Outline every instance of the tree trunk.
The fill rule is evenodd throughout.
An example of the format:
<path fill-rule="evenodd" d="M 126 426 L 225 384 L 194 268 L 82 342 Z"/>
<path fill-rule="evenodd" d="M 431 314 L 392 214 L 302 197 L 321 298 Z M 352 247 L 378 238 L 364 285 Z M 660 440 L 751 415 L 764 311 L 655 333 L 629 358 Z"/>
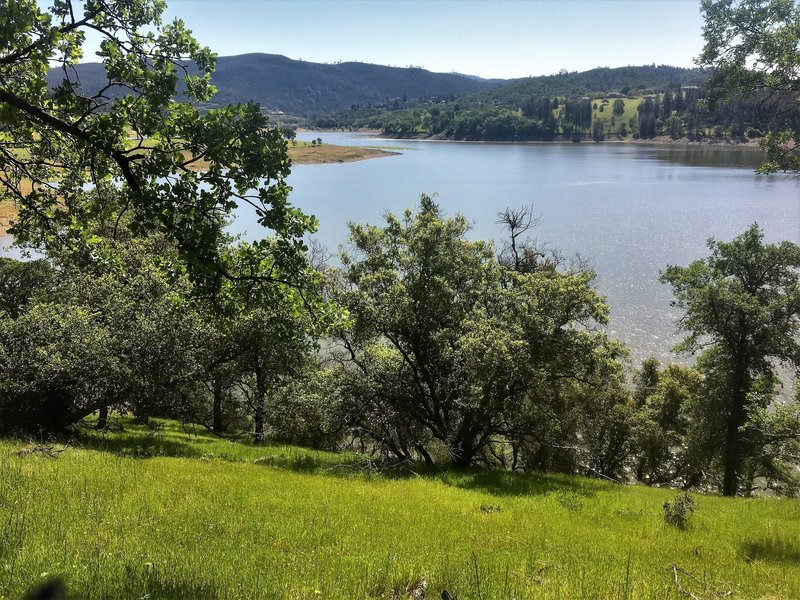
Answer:
<path fill-rule="evenodd" d="M 265 402 L 264 395 L 260 393 L 257 393 L 254 416 L 254 442 L 257 444 L 263 443 L 265 439 L 264 432 L 265 410 Z"/>
<path fill-rule="evenodd" d="M 738 490 L 739 479 L 742 457 L 741 449 L 740 428 L 744 424 L 746 417 L 745 405 L 749 388 L 749 378 L 746 369 L 741 361 L 737 361 L 733 380 L 734 388 L 732 392 L 732 403 L 727 422 L 727 428 L 724 455 L 723 496 L 735 496 Z"/>
<path fill-rule="evenodd" d="M 511 470 L 516 471 L 518 466 L 518 462 L 519 454 L 518 444 L 512 441 L 511 445 L 512 459 Z"/>
<path fill-rule="evenodd" d="M 741 442 L 739 429 L 744 422 L 744 407 L 736 406 L 732 407 L 732 412 L 728 419 L 724 456 L 723 496 L 735 496 L 738 490 L 739 477 L 739 473 L 741 465 Z"/>
<path fill-rule="evenodd" d="M 108 424 L 108 420 L 109 408 L 107 403 L 101 403 L 99 410 L 98 420 L 96 428 L 99 430 L 103 430 L 107 428 Z"/>
<path fill-rule="evenodd" d="M 417 443 L 416 448 L 418 454 L 422 457 L 426 464 L 431 465 L 434 463 L 432 458 L 423 445 Z"/>
<path fill-rule="evenodd" d="M 213 395 L 213 422 L 212 429 L 214 433 L 219 434 L 223 433 L 224 429 L 223 423 L 222 410 L 223 398 L 224 394 L 221 377 L 217 376 L 214 380 Z"/>
<path fill-rule="evenodd" d="M 384 438 L 383 443 L 388 451 L 395 456 L 398 460 L 408 460 L 409 458 L 408 454 L 404 452 L 402 448 L 397 444 L 395 443 L 390 435 L 388 435 Z"/>
<path fill-rule="evenodd" d="M 474 458 L 477 449 L 473 447 L 473 444 L 468 441 L 463 441 L 450 450 L 452 467 L 453 466 L 458 469 L 466 469 L 470 467 Z"/>
<path fill-rule="evenodd" d="M 254 442 L 257 444 L 263 443 L 265 438 L 264 433 L 265 409 L 265 404 L 266 388 L 264 379 L 259 369 L 256 373 L 256 392 L 254 418 Z"/>

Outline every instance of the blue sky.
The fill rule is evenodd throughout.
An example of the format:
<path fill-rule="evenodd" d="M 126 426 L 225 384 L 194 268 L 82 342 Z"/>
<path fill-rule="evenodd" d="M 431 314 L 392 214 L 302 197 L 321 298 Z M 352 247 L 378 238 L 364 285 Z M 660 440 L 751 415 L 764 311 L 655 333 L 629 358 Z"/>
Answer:
<path fill-rule="evenodd" d="M 416 0 L 168 0 L 168 17 L 181 17 L 200 41 L 222 56 L 254 52 L 274 53 L 316 62 L 359 61 L 399 66 L 414 65 L 441 72 L 455 71 L 482 76 L 507 78 L 554 73 L 561 69 L 584 70 L 598 66 L 618 66 L 656 63 L 690 67 L 702 48 L 702 22 L 698 0 L 517 0 L 506 1 Z"/>

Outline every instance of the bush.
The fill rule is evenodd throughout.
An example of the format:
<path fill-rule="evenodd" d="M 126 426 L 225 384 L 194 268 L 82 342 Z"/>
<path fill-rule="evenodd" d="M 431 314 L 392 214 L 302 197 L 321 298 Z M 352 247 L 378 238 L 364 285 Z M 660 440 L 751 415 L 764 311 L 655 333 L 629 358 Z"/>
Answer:
<path fill-rule="evenodd" d="M 687 529 L 689 522 L 695 511 L 695 503 L 693 497 L 687 492 L 682 495 L 678 495 L 672 502 L 666 502 L 663 504 L 664 518 L 664 522 L 681 530 Z"/>
<path fill-rule="evenodd" d="M 342 395 L 337 393 L 340 386 L 339 376 L 336 372 L 309 365 L 309 371 L 302 373 L 287 385 L 277 389 L 268 402 L 268 421 L 271 437 L 276 440 L 290 444 L 301 445 L 320 450 L 340 450 L 345 434 L 349 432 L 349 416 Z"/>
<path fill-rule="evenodd" d="M 116 358 L 104 349 L 109 345 L 108 333 L 89 312 L 77 307 L 42 304 L 36 306 L 15 320 L 5 318 L 0 324 L 0 429 L 56 432 L 89 414 L 96 409 L 110 382 L 107 374 L 116 370 Z"/>

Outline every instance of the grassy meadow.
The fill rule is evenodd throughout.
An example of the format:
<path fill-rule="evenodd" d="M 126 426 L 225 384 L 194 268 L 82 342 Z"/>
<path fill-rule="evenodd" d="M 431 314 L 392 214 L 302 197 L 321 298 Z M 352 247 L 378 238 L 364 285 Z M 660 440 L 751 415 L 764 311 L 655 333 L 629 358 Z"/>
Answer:
<path fill-rule="evenodd" d="M 603 121 L 606 136 L 616 136 L 619 127 L 623 122 L 629 132 L 625 139 L 631 139 L 629 122 L 631 118 L 635 119 L 638 123 L 638 113 L 637 108 L 642 100 L 641 98 L 627 98 L 623 99 L 625 110 L 622 115 L 614 115 L 613 110 L 614 99 L 610 97 L 604 105 L 602 99 L 592 100 L 592 104 L 599 108 L 593 108 L 592 115 L 593 121 L 598 120 Z M 614 119 L 615 125 L 611 124 L 612 116 Z M 601 113 L 599 109 L 602 106 L 605 108 Z"/>
<path fill-rule="evenodd" d="M 123 421 L 125 431 L 102 434 L 85 429 L 68 445 L 47 443 L 44 448 L 18 441 L 0 441 L 0 598 L 20 598 L 29 587 L 54 576 L 64 577 L 73 598 L 440 598 L 444 589 L 459 600 L 501 598 L 800 598 L 800 503 L 791 500 L 696 497 L 698 507 L 685 532 L 664 523 L 662 504 L 676 496 L 676 491 L 621 486 L 592 479 L 480 471 L 456 472 L 446 470 L 391 476 L 373 474 L 356 455 L 326 453 L 279 445 L 258 446 L 216 437 L 203 430 L 163 421 L 158 431 Z"/>

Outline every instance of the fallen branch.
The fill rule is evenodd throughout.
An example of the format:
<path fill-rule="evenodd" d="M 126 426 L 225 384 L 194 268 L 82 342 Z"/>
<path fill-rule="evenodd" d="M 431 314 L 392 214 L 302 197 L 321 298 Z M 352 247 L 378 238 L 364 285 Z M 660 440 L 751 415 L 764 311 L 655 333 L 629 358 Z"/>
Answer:
<path fill-rule="evenodd" d="M 692 593 L 683 589 L 680 583 L 678 575 L 679 570 L 682 574 L 684 572 L 675 565 L 671 566 L 673 574 L 675 585 L 678 592 L 685 595 L 690 597 L 694 600 L 700 600 L 699 597 Z"/>
<path fill-rule="evenodd" d="M 701 600 L 698 596 L 687 590 L 683 589 L 680 582 L 679 573 L 699 583 L 703 584 L 703 582 L 691 573 L 682 569 L 676 565 L 672 565 L 671 569 L 673 574 L 675 585 L 678 592 L 691 598 L 694 600 Z M 725 592 L 714 592 L 715 597 L 723 598 L 732 596 L 733 592 L 731 591 L 727 591 Z"/>
<path fill-rule="evenodd" d="M 56 458 L 70 447 L 67 443 L 63 448 L 57 449 L 53 446 L 38 445 L 18 451 L 16 454 L 21 457 L 29 456 L 38 453 L 40 453 L 50 458 Z"/>

